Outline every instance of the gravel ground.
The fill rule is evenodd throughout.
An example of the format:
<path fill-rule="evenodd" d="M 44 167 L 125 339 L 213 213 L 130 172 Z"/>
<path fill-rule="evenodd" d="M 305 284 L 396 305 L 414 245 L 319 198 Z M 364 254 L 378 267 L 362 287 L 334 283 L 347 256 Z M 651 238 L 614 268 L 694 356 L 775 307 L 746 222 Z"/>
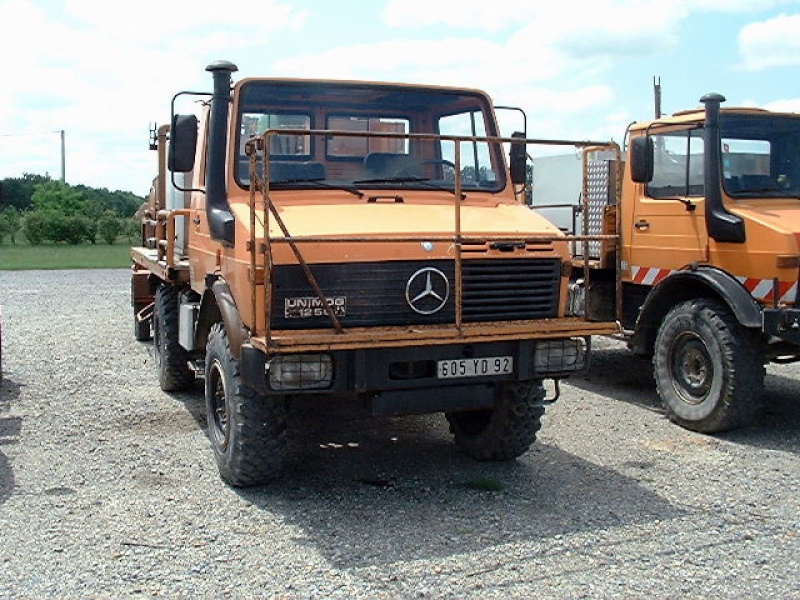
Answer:
<path fill-rule="evenodd" d="M 296 406 L 292 442 L 293 468 L 282 483 L 244 491 L 227 487 L 219 480 L 207 438 L 201 389 L 173 396 L 158 389 L 150 345 L 133 341 L 127 270 L 0 272 L 0 300 L 4 305 L 4 378 L 0 400 L 0 598 L 504 598 L 800 598 L 800 401 L 800 380 L 797 366 L 769 367 L 766 385 L 769 406 L 752 428 L 711 438 L 670 425 L 659 409 L 648 363 L 629 356 L 618 343 L 600 339 L 590 372 L 563 385 L 561 399 L 547 410 L 540 438 L 531 451 L 511 464 L 480 464 L 467 459 L 453 446 L 443 416 L 368 420 L 336 404 Z"/>

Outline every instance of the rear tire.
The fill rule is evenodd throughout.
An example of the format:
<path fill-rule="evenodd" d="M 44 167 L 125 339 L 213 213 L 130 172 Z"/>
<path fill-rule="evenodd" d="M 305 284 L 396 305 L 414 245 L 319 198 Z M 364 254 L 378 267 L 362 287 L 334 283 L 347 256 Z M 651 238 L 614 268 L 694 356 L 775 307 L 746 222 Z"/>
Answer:
<path fill-rule="evenodd" d="M 278 478 L 285 469 L 288 455 L 286 436 L 286 416 L 285 399 L 281 396 L 261 395 L 241 382 L 239 362 L 232 356 L 229 341 L 222 324 L 217 323 L 212 328 L 207 341 L 205 368 L 205 389 L 206 411 L 210 439 L 220 474 L 223 480 L 233 486 L 250 486 L 262 484 Z"/>
<path fill-rule="evenodd" d="M 163 284 L 156 289 L 153 322 L 154 355 L 160 387 L 165 391 L 178 391 L 187 389 L 194 383 L 194 373 L 188 365 L 189 353 L 179 343 L 179 289 L 173 285 Z"/>
<path fill-rule="evenodd" d="M 511 460 L 525 453 L 534 442 L 541 427 L 541 418 L 545 411 L 542 402 L 546 394 L 540 380 L 531 382 L 505 383 L 496 385 L 495 398 L 495 405 L 493 409 L 451 412 L 445 414 L 457 445 L 472 458 L 482 461 L 504 461 Z"/>
<path fill-rule="evenodd" d="M 710 299 L 694 299 L 675 306 L 666 316 L 657 336 L 653 361 L 657 389 L 669 419 L 687 429 L 704 433 L 716 433 L 748 424 L 760 407 L 765 371 L 757 335 L 740 324 L 726 305 Z"/>

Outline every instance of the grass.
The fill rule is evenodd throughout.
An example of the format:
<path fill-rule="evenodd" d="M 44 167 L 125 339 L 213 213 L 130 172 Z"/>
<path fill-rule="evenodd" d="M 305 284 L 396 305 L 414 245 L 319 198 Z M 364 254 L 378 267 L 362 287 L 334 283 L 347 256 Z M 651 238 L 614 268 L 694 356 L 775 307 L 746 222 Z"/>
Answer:
<path fill-rule="evenodd" d="M 0 270 L 46 270 L 111 268 L 122 268 L 129 267 L 131 263 L 130 254 L 130 244 L 125 240 L 113 245 L 95 244 L 66 245 L 62 244 L 43 244 L 36 246 L 18 242 L 15 246 L 8 243 L 0 245 Z"/>

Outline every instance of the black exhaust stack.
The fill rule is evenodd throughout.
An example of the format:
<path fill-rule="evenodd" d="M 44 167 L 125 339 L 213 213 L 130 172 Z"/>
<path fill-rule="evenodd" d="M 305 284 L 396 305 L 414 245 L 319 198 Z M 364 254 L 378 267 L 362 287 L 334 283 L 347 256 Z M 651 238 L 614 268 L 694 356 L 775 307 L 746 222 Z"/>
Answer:
<path fill-rule="evenodd" d="M 230 246 L 234 245 L 235 227 L 234 217 L 228 204 L 225 173 L 227 152 L 228 119 L 232 73 L 238 71 L 238 67 L 229 61 L 217 61 L 205 67 L 213 76 L 213 96 L 211 102 L 208 143 L 206 161 L 206 209 L 211 238 Z"/>
<path fill-rule="evenodd" d="M 725 97 L 716 93 L 710 93 L 703 96 L 700 100 L 705 106 L 704 143 L 705 162 L 704 167 L 704 182 L 706 209 L 705 214 L 706 225 L 709 236 L 718 242 L 741 243 L 745 242 L 745 231 L 744 224 L 741 218 L 727 211 L 723 204 L 721 186 L 722 176 L 721 169 L 719 116 L 721 103 L 725 101 Z"/>

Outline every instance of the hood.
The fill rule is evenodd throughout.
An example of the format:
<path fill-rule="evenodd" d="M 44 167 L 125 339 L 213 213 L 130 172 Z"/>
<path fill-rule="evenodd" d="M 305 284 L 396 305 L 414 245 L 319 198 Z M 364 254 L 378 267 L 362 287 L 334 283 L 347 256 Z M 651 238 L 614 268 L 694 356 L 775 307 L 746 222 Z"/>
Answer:
<path fill-rule="evenodd" d="M 745 203 L 739 203 L 731 210 L 746 220 L 767 228 L 777 233 L 797 236 L 800 232 L 800 199 L 794 199 L 768 200 L 764 199 Z"/>
<path fill-rule="evenodd" d="M 385 202 L 378 203 L 328 204 L 279 205 L 279 213 L 292 236 L 334 237 L 351 236 L 448 236 L 454 234 L 456 214 L 453 203 L 421 204 Z M 519 204 L 505 204 L 479 205 L 463 203 L 461 209 L 461 231 L 463 237 L 478 237 L 487 236 L 510 237 L 559 236 L 563 235 L 557 227 L 535 211 Z M 271 235 L 280 237 L 281 233 L 273 219 L 270 228 Z M 238 216 L 247 218 L 247 207 L 241 207 L 244 213 Z"/>

